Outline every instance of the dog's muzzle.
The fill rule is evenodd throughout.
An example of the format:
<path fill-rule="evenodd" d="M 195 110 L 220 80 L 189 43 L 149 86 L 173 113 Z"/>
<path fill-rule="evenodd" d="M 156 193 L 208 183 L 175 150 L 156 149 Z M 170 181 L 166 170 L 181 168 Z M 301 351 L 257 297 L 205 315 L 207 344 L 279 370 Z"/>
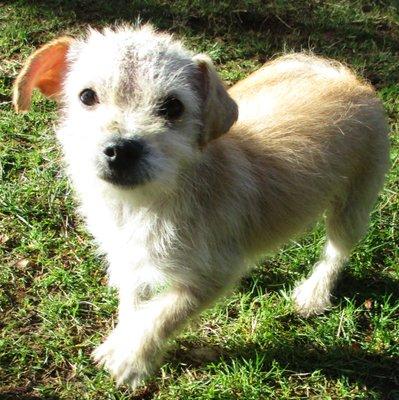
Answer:
<path fill-rule="evenodd" d="M 144 182 L 149 179 L 149 170 L 146 159 L 148 152 L 145 144 L 141 139 L 129 138 L 118 138 L 110 141 L 105 144 L 102 150 L 102 154 L 98 157 L 99 171 L 100 178 L 117 185 L 126 186 L 133 186 Z"/>

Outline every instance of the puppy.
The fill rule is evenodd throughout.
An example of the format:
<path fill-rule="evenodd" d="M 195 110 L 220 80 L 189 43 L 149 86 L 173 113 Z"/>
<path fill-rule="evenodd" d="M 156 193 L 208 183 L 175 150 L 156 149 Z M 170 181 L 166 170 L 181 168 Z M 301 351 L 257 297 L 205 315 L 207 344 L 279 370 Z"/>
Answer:
<path fill-rule="evenodd" d="M 292 54 L 274 60 L 227 91 L 207 56 L 192 54 L 169 35 L 155 32 L 150 25 L 134 28 L 122 27 L 115 30 L 91 31 L 82 40 L 63 37 L 48 43 L 29 58 L 15 82 L 14 104 L 17 111 L 28 111 L 33 89 L 38 88 L 43 94 L 59 101 L 62 114 L 57 134 L 62 146 L 68 171 L 80 201 L 80 210 L 99 246 L 109 261 L 109 280 L 119 291 L 118 324 L 105 341 L 93 353 L 94 359 L 109 370 L 119 383 L 125 382 L 135 387 L 159 365 L 166 343 L 191 317 L 210 305 L 237 282 L 260 255 L 274 250 L 325 214 L 327 237 L 324 253 L 310 277 L 294 289 L 293 297 L 297 310 L 304 316 L 321 313 L 330 306 L 330 294 L 339 273 L 352 248 L 366 231 L 369 215 L 383 182 L 388 165 L 387 125 L 381 104 L 372 88 L 339 63 L 303 54 Z"/>

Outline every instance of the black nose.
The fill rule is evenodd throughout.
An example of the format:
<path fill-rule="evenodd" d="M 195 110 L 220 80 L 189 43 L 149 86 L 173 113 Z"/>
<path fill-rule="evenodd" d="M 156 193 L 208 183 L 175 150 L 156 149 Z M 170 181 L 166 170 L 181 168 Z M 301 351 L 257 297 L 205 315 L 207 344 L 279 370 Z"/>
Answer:
<path fill-rule="evenodd" d="M 136 162 L 140 158 L 143 153 L 144 147 L 141 141 L 136 139 L 118 139 L 107 144 L 103 151 L 103 152 L 108 163 L 111 167 L 120 168 L 125 168 L 130 166 Z"/>

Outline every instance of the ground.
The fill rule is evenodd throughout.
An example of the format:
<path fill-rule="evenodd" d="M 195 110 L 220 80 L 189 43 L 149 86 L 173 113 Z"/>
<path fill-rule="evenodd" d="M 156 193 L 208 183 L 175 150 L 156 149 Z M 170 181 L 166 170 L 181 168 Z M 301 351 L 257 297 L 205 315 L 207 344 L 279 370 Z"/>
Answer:
<path fill-rule="evenodd" d="M 275 1 L 248 0 L 228 1 L 176 0 L 109 1 L 105 0 L 35 1 L 0 1 L 0 357 L 0 400 L 69 399 L 183 399 L 399 399 L 399 183 L 399 68 L 399 28 L 398 3 L 394 1 L 321 1 L 317 0 Z M 191 48 L 210 54 L 228 85 L 234 83 L 277 54 L 293 50 L 307 50 L 345 62 L 375 85 L 384 104 L 391 124 L 392 168 L 375 209 L 368 235 L 355 250 L 336 290 L 333 310 L 324 315 L 305 320 L 294 314 L 289 298 L 290 290 L 309 270 L 323 246 L 323 226 L 319 225 L 302 239 L 293 242 L 272 257 L 266 257 L 235 291 L 197 319 L 173 342 L 161 372 L 142 388 L 133 393 L 126 387 L 116 388 L 106 372 L 96 369 L 89 356 L 115 320 L 116 296 L 106 286 L 103 260 L 99 257 L 80 219 L 76 216 L 73 194 L 61 168 L 60 151 L 54 139 L 55 105 L 36 95 L 31 113 L 16 116 L 10 104 L 11 85 L 23 61 L 37 46 L 61 34 L 79 34 L 89 25 L 96 27 L 123 21 L 134 22 L 139 15 L 143 21 L 151 21 L 159 28 L 173 32 Z"/>

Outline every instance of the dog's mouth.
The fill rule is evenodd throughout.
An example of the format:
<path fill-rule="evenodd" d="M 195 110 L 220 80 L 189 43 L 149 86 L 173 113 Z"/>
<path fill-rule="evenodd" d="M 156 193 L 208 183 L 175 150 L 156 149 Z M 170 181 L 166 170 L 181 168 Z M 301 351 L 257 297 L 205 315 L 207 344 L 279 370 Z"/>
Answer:
<path fill-rule="evenodd" d="M 98 177 L 103 180 L 109 183 L 114 185 L 119 186 L 126 188 L 133 187 L 144 184 L 148 182 L 152 179 L 152 175 L 149 166 L 145 164 L 147 163 L 141 162 L 142 165 L 136 165 L 130 168 L 120 170 L 115 168 L 110 167 L 107 165 L 103 165 L 103 163 L 99 163 L 98 170 Z"/>

